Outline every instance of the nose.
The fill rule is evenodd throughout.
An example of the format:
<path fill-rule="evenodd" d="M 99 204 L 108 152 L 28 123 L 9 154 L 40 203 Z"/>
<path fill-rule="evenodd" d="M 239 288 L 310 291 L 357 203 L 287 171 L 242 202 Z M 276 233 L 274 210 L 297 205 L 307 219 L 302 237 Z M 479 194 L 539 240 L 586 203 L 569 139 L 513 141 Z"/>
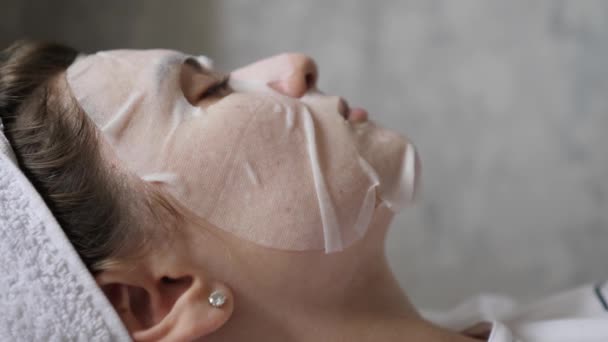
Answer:
<path fill-rule="evenodd" d="M 237 79 L 262 81 L 275 90 L 287 96 L 298 98 L 302 96 L 310 89 L 316 87 L 318 75 L 318 70 L 316 64 L 313 59 L 306 55 L 299 53 L 285 53 L 265 59 L 256 62 L 236 70 L 231 73 L 231 77 Z"/>

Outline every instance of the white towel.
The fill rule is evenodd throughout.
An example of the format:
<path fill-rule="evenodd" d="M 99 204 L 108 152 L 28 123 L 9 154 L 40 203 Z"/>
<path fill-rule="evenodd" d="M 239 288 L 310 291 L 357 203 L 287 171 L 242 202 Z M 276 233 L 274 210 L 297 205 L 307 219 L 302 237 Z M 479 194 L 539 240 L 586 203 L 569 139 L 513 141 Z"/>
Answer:
<path fill-rule="evenodd" d="M 111 305 L 97 285 L 42 199 L 16 165 L 12 151 L 2 132 L 2 126 L 0 120 L 0 341 L 130 341 L 129 335 Z"/>

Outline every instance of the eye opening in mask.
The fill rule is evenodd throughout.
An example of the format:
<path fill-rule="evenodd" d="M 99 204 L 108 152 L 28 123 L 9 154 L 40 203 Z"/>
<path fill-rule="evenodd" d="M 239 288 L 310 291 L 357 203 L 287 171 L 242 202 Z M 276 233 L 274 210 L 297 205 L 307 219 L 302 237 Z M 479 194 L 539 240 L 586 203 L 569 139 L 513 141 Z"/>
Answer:
<path fill-rule="evenodd" d="M 229 85 L 229 74 L 225 74 L 210 70 L 202 65 L 198 60 L 192 57 L 188 57 L 183 62 L 181 68 L 180 84 L 184 95 L 190 104 L 194 106 L 200 105 L 202 101 L 214 98 L 223 97 L 233 92 Z"/>
<path fill-rule="evenodd" d="M 184 60 L 183 64 L 189 65 L 189 66 L 193 67 L 196 71 L 201 72 L 209 72 L 209 70 L 202 65 L 196 58 L 192 57 L 189 57 Z"/>

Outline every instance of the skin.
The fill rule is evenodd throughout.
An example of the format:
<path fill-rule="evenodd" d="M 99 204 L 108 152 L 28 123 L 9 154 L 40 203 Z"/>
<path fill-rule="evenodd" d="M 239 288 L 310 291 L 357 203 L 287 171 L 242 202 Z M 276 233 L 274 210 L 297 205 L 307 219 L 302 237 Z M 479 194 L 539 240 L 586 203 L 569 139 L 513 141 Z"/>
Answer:
<path fill-rule="evenodd" d="M 191 221 L 168 235 L 162 235 L 151 242 L 153 246 L 143 257 L 125 264 L 117 264 L 99 274 L 96 279 L 136 341 L 374 341 L 477 341 L 460 333 L 449 331 L 425 321 L 413 307 L 388 266 L 384 248 L 386 234 L 395 213 L 381 203 L 374 210 L 371 224 L 364 237 L 356 241 L 341 252 L 327 254 L 320 250 L 288 251 L 265 247 L 213 226 Z M 251 65 L 232 73 L 243 78 L 266 79 L 269 86 L 287 97 L 299 99 L 306 93 L 318 77 L 314 60 L 300 54 L 283 54 Z M 391 161 L 404 144 L 403 140 L 388 141 L 384 146 L 373 140 L 374 134 L 367 134 L 353 143 L 369 149 L 377 148 L 369 152 Z M 190 81 L 180 85 L 187 99 L 203 89 L 211 76 L 195 71 Z M 110 139 L 103 144 L 108 160 L 129 171 L 134 167 L 125 164 L 119 144 Z M 353 127 L 370 127 L 366 111 L 352 109 L 347 123 Z M 218 289 L 227 294 L 228 300 L 222 308 L 212 308 L 207 301 L 208 294 Z M 208 110 L 223 98 L 207 98 L 197 104 Z M 327 97 L 325 105 L 340 106 L 338 102 Z M 217 107 L 228 111 L 224 115 L 234 115 L 234 108 Z"/>

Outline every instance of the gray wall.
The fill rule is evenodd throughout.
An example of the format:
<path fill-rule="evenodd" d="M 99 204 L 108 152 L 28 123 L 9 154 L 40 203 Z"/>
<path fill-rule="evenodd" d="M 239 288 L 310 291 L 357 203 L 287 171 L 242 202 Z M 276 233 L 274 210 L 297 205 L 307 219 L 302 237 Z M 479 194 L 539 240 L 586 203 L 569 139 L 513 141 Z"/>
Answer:
<path fill-rule="evenodd" d="M 353 104 L 366 107 L 374 119 L 408 134 L 417 144 L 423 161 L 424 187 L 422 202 L 396 218 L 388 243 L 391 262 L 402 283 L 417 304 L 442 309 L 480 291 L 500 292 L 526 299 L 586 282 L 608 278 L 608 117 L 608 1 L 459 1 L 439 0 L 401 1 L 258 1 L 234 0 L 200 1 L 105 1 L 101 2 L 57 1 L 52 2 L 4 0 L 1 4 L 0 43 L 4 45 L 20 36 L 58 39 L 89 51 L 120 47 L 166 47 L 209 54 L 225 70 L 280 51 L 302 51 L 315 57 L 320 67 L 320 87 L 328 92 L 343 95 Z"/>

